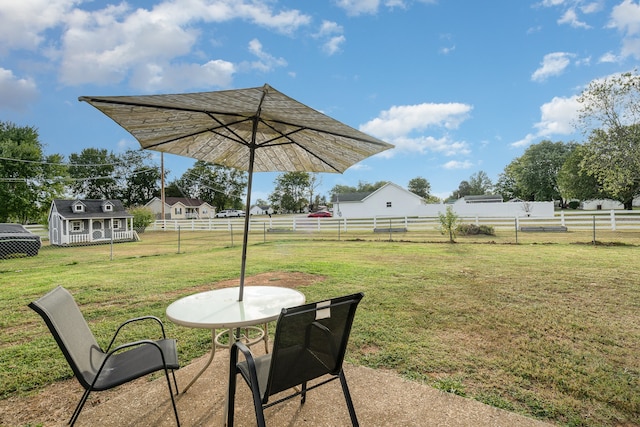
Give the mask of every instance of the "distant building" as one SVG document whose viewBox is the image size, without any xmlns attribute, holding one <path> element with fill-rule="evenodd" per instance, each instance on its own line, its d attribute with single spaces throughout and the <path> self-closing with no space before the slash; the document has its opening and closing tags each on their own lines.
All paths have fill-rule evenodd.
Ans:
<svg viewBox="0 0 640 427">
<path fill-rule="evenodd" d="M 120 200 L 65 200 L 57 199 L 52 202 L 48 218 L 49 224 L 49 240 L 52 245 L 67 245 L 83 243 L 94 243 L 116 241 L 129 241 L 138 239 L 133 229 L 133 216 L 126 211 Z"/>
<path fill-rule="evenodd" d="M 251 207 L 250 211 L 250 215 L 270 215 L 274 213 L 274 209 L 269 206 L 265 205 L 255 205 Z"/>
<path fill-rule="evenodd" d="M 503 202 L 502 197 L 493 195 L 473 196 L 467 196 L 450 203 L 436 203 L 428 204 L 419 196 L 393 183 L 388 183 L 373 192 L 337 194 L 332 197 L 334 217 L 358 218 L 411 217 L 433 217 L 446 212 L 447 205 L 451 207 L 457 215 L 469 217 L 473 216 L 486 217 L 517 217 L 528 216 L 549 217 L 554 215 L 554 202 L 529 202 L 517 201 Z"/>
<path fill-rule="evenodd" d="M 206 202 L 199 199 L 180 197 L 165 197 L 165 210 L 164 208 L 165 219 L 206 219 L 215 217 L 215 208 Z M 144 206 L 153 211 L 157 219 L 162 219 L 162 203 L 159 197 L 155 197 Z"/>
</svg>

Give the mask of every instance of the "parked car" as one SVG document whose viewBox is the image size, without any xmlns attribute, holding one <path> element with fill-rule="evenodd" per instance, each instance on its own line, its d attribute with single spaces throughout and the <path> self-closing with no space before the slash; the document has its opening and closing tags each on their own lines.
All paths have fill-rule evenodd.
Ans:
<svg viewBox="0 0 640 427">
<path fill-rule="evenodd" d="M 25 254 L 28 256 L 36 256 L 41 246 L 41 240 L 39 236 L 29 231 L 23 226 L 19 224 L 5 223 L 0 223 L 0 259 L 12 254 Z"/>
<path fill-rule="evenodd" d="M 313 212 L 308 214 L 308 217 L 332 217 L 332 216 L 331 212 L 327 211 L 316 211 L 318 212 Z"/>
<path fill-rule="evenodd" d="M 223 210 L 219 212 L 218 211 L 215 215 L 216 218 L 239 217 L 244 217 L 246 213 L 242 210 L 234 209 L 229 209 L 227 210 Z"/>
</svg>

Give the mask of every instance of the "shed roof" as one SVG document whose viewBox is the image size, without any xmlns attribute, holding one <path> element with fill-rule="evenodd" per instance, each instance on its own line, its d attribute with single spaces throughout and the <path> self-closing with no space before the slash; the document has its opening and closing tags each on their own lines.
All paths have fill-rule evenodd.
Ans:
<svg viewBox="0 0 640 427">
<path fill-rule="evenodd" d="M 120 200 L 112 200 L 90 199 L 75 200 L 55 199 L 52 203 L 52 208 L 62 217 L 66 219 L 106 218 L 130 218 L 134 216 L 127 212 Z M 82 203 L 85 207 L 84 212 L 75 212 L 73 207 L 76 203 Z M 110 203 L 113 207 L 113 211 L 104 211 L 103 207 L 106 203 Z"/>
</svg>

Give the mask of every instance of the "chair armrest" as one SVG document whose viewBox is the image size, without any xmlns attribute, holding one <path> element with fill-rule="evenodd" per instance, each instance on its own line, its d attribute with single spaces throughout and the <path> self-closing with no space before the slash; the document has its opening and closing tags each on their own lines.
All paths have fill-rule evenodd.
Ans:
<svg viewBox="0 0 640 427">
<path fill-rule="evenodd" d="M 158 323 L 161 329 L 163 339 L 166 339 L 165 329 L 163 323 L 159 318 L 155 316 L 147 315 L 148 316 L 143 316 L 130 319 L 124 322 L 118 327 L 107 348 L 105 352 L 109 352 L 117 337 L 120 332 L 123 328 L 123 327 L 132 323 L 147 320 L 152 320 Z"/>
<path fill-rule="evenodd" d="M 231 362 L 231 372 L 238 373 L 237 364 L 238 354 L 238 350 L 243 353 L 249 374 L 249 378 L 246 379 L 250 382 L 252 390 L 255 386 L 257 391 L 258 384 L 257 371 L 256 367 L 255 360 L 251 351 L 245 344 L 237 340 L 232 346 L 231 351 L 230 364 Z"/>
</svg>

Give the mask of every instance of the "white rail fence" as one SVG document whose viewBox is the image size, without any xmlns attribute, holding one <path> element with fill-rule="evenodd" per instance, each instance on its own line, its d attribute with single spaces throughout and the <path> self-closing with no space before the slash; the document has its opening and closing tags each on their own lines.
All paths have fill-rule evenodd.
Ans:
<svg viewBox="0 0 640 427">
<path fill-rule="evenodd" d="M 439 217 L 386 217 L 364 218 L 311 218 L 301 215 L 275 215 L 271 217 L 265 216 L 253 216 L 250 220 L 250 231 L 289 232 L 357 231 L 408 231 L 429 231 L 439 227 Z M 610 210 L 612 211 L 560 211 L 552 217 L 460 217 L 460 223 L 491 226 L 496 230 L 519 230 L 538 227 L 548 229 L 567 227 L 566 230 L 606 230 L 610 231 L 629 230 L 640 230 L 640 211 Z M 200 230 L 217 231 L 231 230 L 240 232 L 244 226 L 244 218 L 173 220 L 158 220 L 146 229 L 152 231 L 196 231 Z"/>
</svg>

